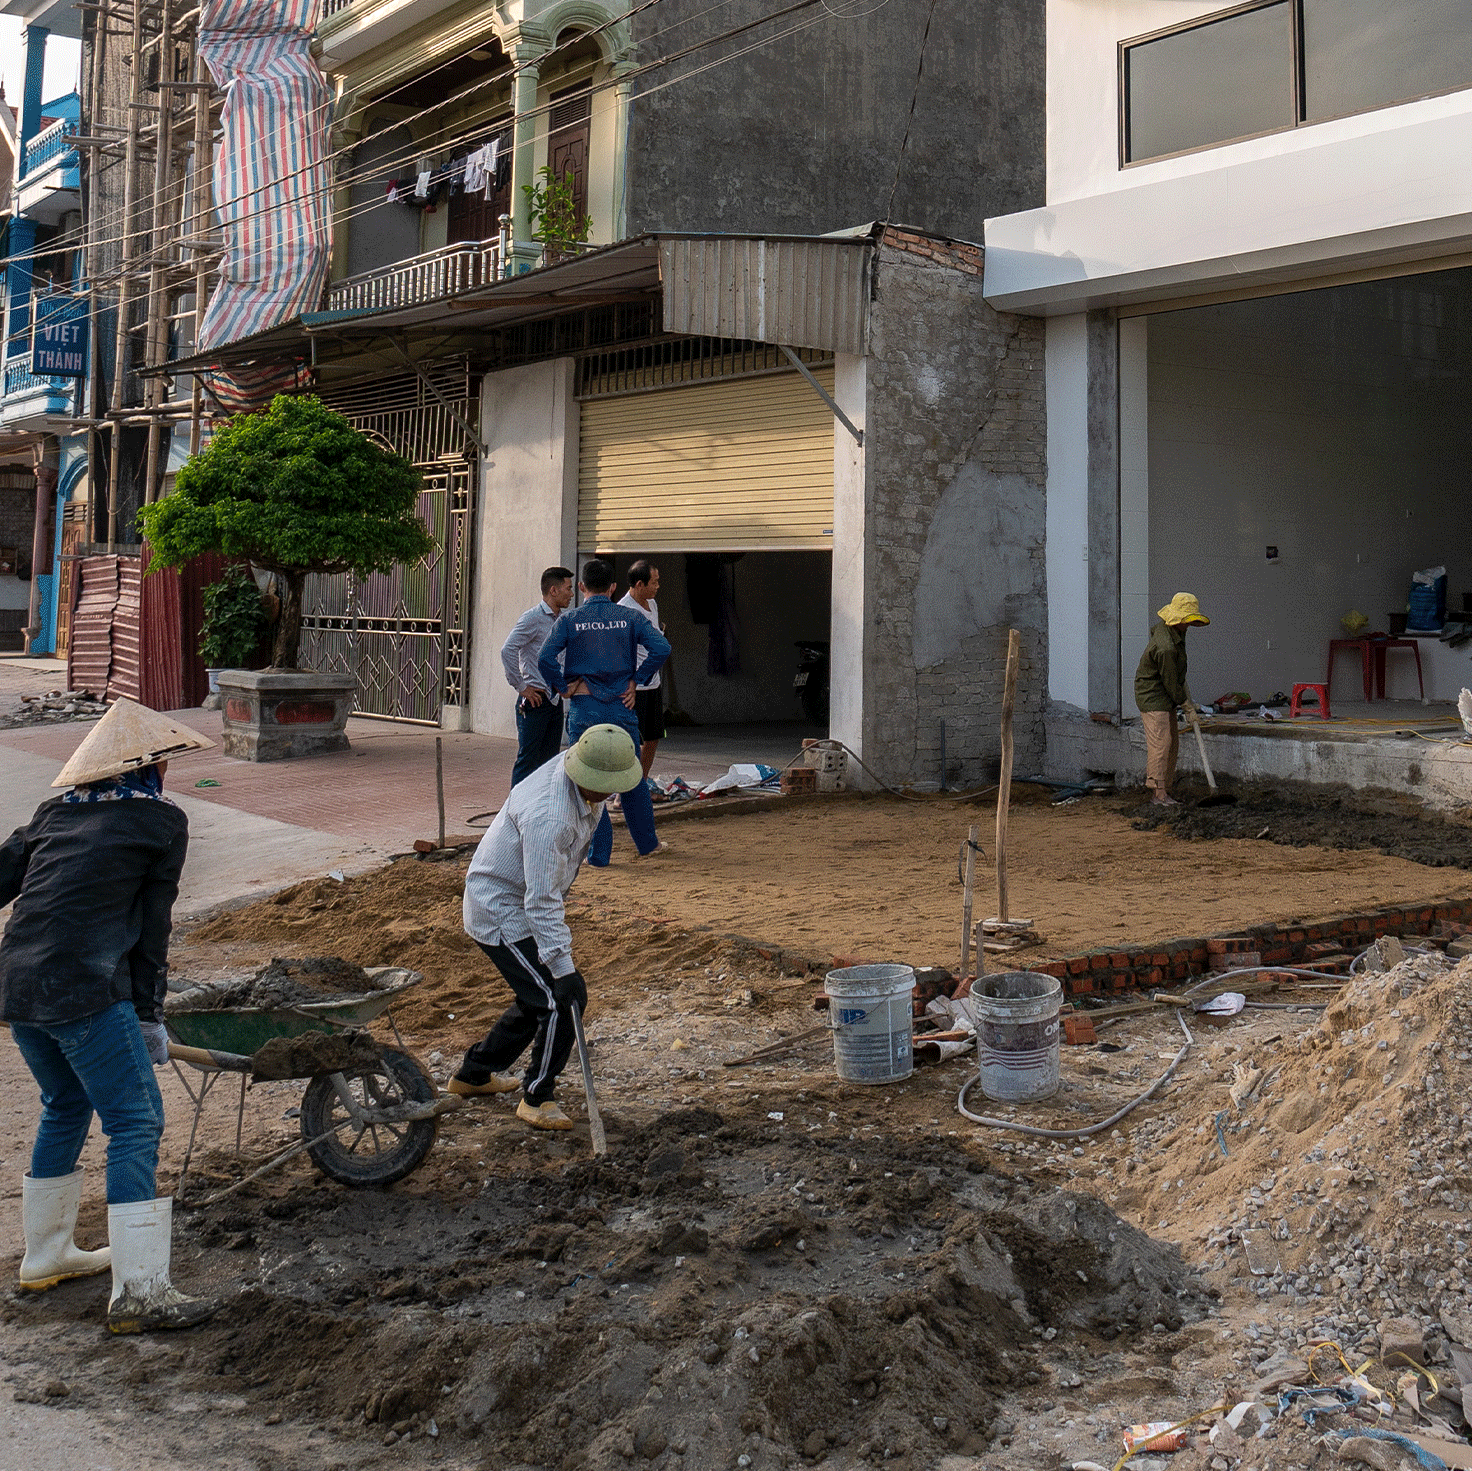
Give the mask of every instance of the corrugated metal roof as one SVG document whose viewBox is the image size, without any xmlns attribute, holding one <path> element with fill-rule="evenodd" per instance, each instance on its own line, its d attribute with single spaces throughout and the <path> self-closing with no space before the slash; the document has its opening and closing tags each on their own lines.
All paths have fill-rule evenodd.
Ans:
<svg viewBox="0 0 1472 1471">
<path fill-rule="evenodd" d="M 871 247 L 868 241 L 729 237 L 664 238 L 659 241 L 665 331 L 800 346 L 860 356 L 866 351 Z"/>
</svg>

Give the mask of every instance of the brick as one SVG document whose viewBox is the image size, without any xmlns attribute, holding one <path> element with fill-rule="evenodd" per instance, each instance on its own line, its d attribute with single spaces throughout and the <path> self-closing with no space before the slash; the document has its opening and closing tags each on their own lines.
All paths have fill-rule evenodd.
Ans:
<svg viewBox="0 0 1472 1471">
<path fill-rule="evenodd" d="M 1270 965 L 1287 963 L 1294 958 L 1294 952 L 1292 946 L 1280 946 L 1265 950 L 1261 953 L 1261 962 Z"/>
<path fill-rule="evenodd" d="M 1152 966 L 1162 968 L 1168 966 L 1171 961 L 1171 957 L 1167 954 L 1163 952 L 1156 952 L 1151 955 L 1150 962 Z"/>
<path fill-rule="evenodd" d="M 1305 943 L 1307 938 L 1305 931 L 1301 928 L 1288 931 L 1287 937 L 1289 942 L 1296 945 Z"/>
<path fill-rule="evenodd" d="M 1305 949 L 1305 959 L 1313 959 L 1339 952 L 1340 946 L 1333 940 L 1321 940 L 1308 943 Z"/>
<path fill-rule="evenodd" d="M 1082 1045 L 1094 1043 L 1098 1041 L 1093 1021 L 1085 1015 L 1073 1013 L 1063 1016 L 1064 1041 L 1070 1045 Z"/>
<path fill-rule="evenodd" d="M 1147 971 L 1142 978 L 1146 984 L 1153 987 L 1162 984 L 1165 978 L 1163 967 L 1156 966 Z"/>
<path fill-rule="evenodd" d="M 1116 969 L 1121 969 L 1128 968 L 1131 964 L 1131 958 L 1128 954 L 1121 952 L 1112 952 L 1109 957 L 1109 964 Z"/>
<path fill-rule="evenodd" d="M 1079 975 L 1085 973 L 1090 969 L 1089 958 L 1085 956 L 1071 957 L 1067 962 L 1067 968 L 1070 974 Z"/>
<path fill-rule="evenodd" d="M 1108 956 L 1101 954 L 1095 954 L 1089 958 L 1090 968 L 1095 971 L 1103 971 L 1109 969 L 1110 965 Z"/>
</svg>

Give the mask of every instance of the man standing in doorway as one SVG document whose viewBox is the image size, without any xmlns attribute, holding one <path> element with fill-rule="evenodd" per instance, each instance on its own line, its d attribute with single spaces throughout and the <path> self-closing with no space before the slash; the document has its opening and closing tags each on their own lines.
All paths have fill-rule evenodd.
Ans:
<svg viewBox="0 0 1472 1471">
<path fill-rule="evenodd" d="M 1169 604 L 1160 609 L 1135 675 L 1135 696 L 1146 738 L 1147 756 L 1146 785 L 1153 789 L 1152 801 L 1158 805 L 1178 805 L 1168 792 L 1175 773 L 1179 743 L 1177 712 L 1180 708 L 1191 709 L 1191 698 L 1186 681 L 1187 661 L 1185 646 L 1186 628 L 1193 624 L 1208 625 L 1209 619 L 1202 614 L 1196 595 L 1178 592 Z"/>
<path fill-rule="evenodd" d="M 541 577 L 542 600 L 520 617 L 501 648 L 501 659 L 507 681 L 518 694 L 516 709 L 518 736 L 518 752 L 511 779 L 512 788 L 558 754 L 562 741 L 564 717 L 563 698 L 548 689 L 538 669 L 538 655 L 558 616 L 572 604 L 573 576 L 572 570 L 556 565 L 545 570 Z"/>
<path fill-rule="evenodd" d="M 646 780 L 650 774 L 659 741 L 666 735 L 661 675 L 657 670 L 647 681 L 636 686 L 634 709 L 641 735 L 640 758 Z M 618 604 L 642 612 L 660 633 L 664 634 L 656 598 L 660 583 L 659 569 L 644 558 L 631 564 L 628 573 L 630 589 Z"/>
<path fill-rule="evenodd" d="M 569 698 L 568 733 L 573 742 L 594 725 L 612 724 L 626 731 L 637 747 L 641 737 L 634 709 L 636 685 L 658 671 L 670 654 L 670 644 L 640 611 L 616 605 L 610 600 L 615 587 L 611 565 L 598 557 L 584 564 L 581 586 L 586 599 L 581 607 L 562 613 L 542 647 L 537 666 L 546 687 Z M 647 784 L 642 781 L 623 795 L 621 805 L 630 835 L 640 856 L 648 856 L 661 848 L 655 829 L 653 811 Z M 594 866 L 606 866 L 612 853 L 612 827 L 605 811 L 594 837 L 588 861 Z"/>
</svg>

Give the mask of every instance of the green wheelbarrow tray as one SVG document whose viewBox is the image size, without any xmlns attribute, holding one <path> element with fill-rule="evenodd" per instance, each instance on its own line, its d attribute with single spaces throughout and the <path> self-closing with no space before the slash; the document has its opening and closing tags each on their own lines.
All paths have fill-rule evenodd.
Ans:
<svg viewBox="0 0 1472 1471">
<path fill-rule="evenodd" d="M 373 992 L 339 995 L 328 1000 L 275 1009 L 246 1008 L 167 1012 L 164 1021 L 171 1039 L 185 1046 L 250 1056 L 272 1039 L 360 1026 L 378 1016 L 406 991 L 422 982 L 422 974 L 398 966 L 366 969 L 366 974 L 381 984 Z"/>
</svg>

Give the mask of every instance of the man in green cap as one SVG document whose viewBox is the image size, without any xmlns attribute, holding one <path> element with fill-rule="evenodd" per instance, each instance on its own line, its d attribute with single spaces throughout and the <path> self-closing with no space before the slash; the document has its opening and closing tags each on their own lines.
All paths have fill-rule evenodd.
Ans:
<svg viewBox="0 0 1472 1471">
<path fill-rule="evenodd" d="M 1153 790 L 1152 802 L 1157 805 L 1178 805 L 1168 792 L 1175 773 L 1179 748 L 1177 711 L 1183 708 L 1189 713 L 1193 707 L 1187 682 L 1186 629 L 1193 624 L 1207 625 L 1210 620 L 1202 614 L 1196 595 L 1178 592 L 1158 613 L 1135 676 L 1135 700 L 1141 714 L 1147 749 L 1146 785 Z"/>
<path fill-rule="evenodd" d="M 553 1100 L 555 1085 L 574 1044 L 571 1005 L 587 1010 L 587 987 L 572 958 L 572 940 L 565 916 L 565 898 L 589 849 L 608 795 L 633 789 L 644 780 L 638 752 L 628 732 L 610 723 L 589 727 L 562 758 L 547 762 L 515 786 L 478 846 L 467 875 L 463 903 L 464 929 L 498 968 L 514 994 L 512 1002 L 483 1041 L 469 1049 L 447 1091 L 464 1097 L 525 1090 L 516 1115 L 534 1129 L 567 1130 L 574 1125 Z M 522 1083 L 503 1074 L 531 1046 L 529 1065 Z"/>
</svg>

